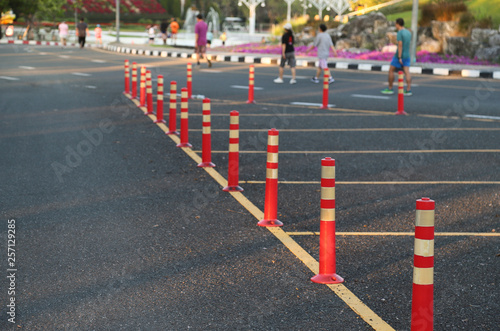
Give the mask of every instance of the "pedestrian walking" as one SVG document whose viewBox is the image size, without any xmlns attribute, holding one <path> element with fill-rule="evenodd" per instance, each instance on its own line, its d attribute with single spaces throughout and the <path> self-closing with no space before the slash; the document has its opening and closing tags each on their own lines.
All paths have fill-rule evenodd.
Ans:
<svg viewBox="0 0 500 331">
<path fill-rule="evenodd" d="M 211 43 L 213 38 L 213 33 L 212 31 L 208 31 L 207 34 L 207 48 L 210 48 L 211 47 Z"/>
<path fill-rule="evenodd" d="M 207 23 L 203 21 L 203 15 L 198 13 L 197 18 L 197 22 L 195 26 L 195 45 L 197 57 L 197 65 L 200 66 L 200 60 L 207 56 L 206 55 L 207 33 L 208 27 Z M 206 57 L 209 69 L 212 65 L 211 61 Z"/>
<path fill-rule="evenodd" d="M 174 45 L 176 45 L 177 35 L 179 29 L 179 25 L 175 18 L 172 18 L 172 20 L 169 27 L 170 28 L 172 43 Z"/>
<path fill-rule="evenodd" d="M 283 80 L 284 66 L 288 63 L 291 69 L 292 77 L 289 83 L 292 84 L 296 84 L 296 61 L 294 49 L 294 37 L 291 24 L 287 22 L 284 26 L 285 30 L 281 40 L 281 59 L 279 71 L 279 78 L 274 79 L 274 83 L 280 84 L 284 82 Z"/>
<path fill-rule="evenodd" d="M 153 25 L 149 25 L 147 26 L 148 38 L 149 39 L 148 42 L 149 44 L 153 44 L 154 43 L 155 35 L 155 26 Z"/>
<path fill-rule="evenodd" d="M 63 46 L 66 46 L 67 39 L 68 33 L 69 28 L 65 21 L 64 21 L 60 23 L 58 27 L 60 40 Z"/>
<path fill-rule="evenodd" d="M 77 24 L 76 28 L 76 32 L 78 37 L 78 41 L 80 45 L 80 48 L 83 48 L 85 45 L 86 37 L 89 32 L 88 29 L 88 25 L 84 22 L 84 18 L 80 18 L 80 22 Z"/>
<path fill-rule="evenodd" d="M 160 25 L 160 28 L 161 36 L 163 40 L 163 44 L 166 45 L 167 43 L 167 37 L 168 39 L 167 31 L 169 24 L 164 20 L 163 19 Z"/>
<path fill-rule="evenodd" d="M 99 23 L 96 27 L 94 30 L 96 42 L 97 44 L 101 44 L 102 46 L 102 30 Z"/>
<path fill-rule="evenodd" d="M 220 37 L 221 42 L 222 40 L 222 45 L 225 46 L 225 43 L 227 39 L 227 35 L 225 31 L 223 32 L 222 33 Z"/>
<path fill-rule="evenodd" d="M 319 77 L 320 77 L 322 71 L 329 76 L 329 84 L 333 83 L 334 79 L 331 75 L 328 66 L 328 60 L 330 49 L 333 51 L 334 56 L 337 56 L 337 52 L 334 46 L 330 35 L 326 32 L 327 28 L 325 24 L 320 24 L 319 28 L 320 32 L 316 37 L 313 44 L 310 48 L 306 50 L 306 53 L 310 52 L 315 46 L 317 48 L 318 66 L 315 76 L 310 80 L 315 83 L 320 83 Z"/>
<path fill-rule="evenodd" d="M 394 77 L 394 73 L 396 69 L 403 70 L 406 80 L 407 87 L 403 94 L 406 96 L 412 96 L 411 87 L 411 77 L 409 69 L 410 63 L 411 61 L 410 56 L 410 52 L 411 32 L 404 27 L 404 19 L 398 18 L 395 25 L 397 30 L 397 50 L 390 64 L 389 72 L 388 77 L 388 87 L 380 92 L 386 94 L 394 94 L 393 87 Z"/>
</svg>

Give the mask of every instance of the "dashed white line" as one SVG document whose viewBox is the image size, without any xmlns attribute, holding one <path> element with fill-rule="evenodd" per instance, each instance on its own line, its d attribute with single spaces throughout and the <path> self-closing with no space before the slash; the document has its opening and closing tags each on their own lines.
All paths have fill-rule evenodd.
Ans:
<svg viewBox="0 0 500 331">
<path fill-rule="evenodd" d="M 86 76 L 91 76 L 91 74 L 77 72 L 73 72 L 72 74 L 78 76 L 83 76 L 88 77 Z"/>
<path fill-rule="evenodd" d="M 90 85 L 86 85 L 85 87 L 91 89 L 95 89 L 98 87 Z"/>
<path fill-rule="evenodd" d="M 0 79 L 9 80 L 15 81 L 19 80 L 19 78 L 6 76 L 0 76 Z"/>
<path fill-rule="evenodd" d="M 487 119 L 500 120 L 500 117 L 493 116 L 477 115 L 465 115 L 466 118 L 474 118 Z"/>
<path fill-rule="evenodd" d="M 353 97 L 362 98 L 380 99 L 387 100 L 391 98 L 387 96 L 366 95 L 360 94 L 354 94 L 350 95 Z"/>
<path fill-rule="evenodd" d="M 302 76 L 296 76 L 295 79 L 306 79 L 310 77 Z M 292 76 L 290 75 L 284 75 L 283 78 L 290 78 L 291 80 Z"/>
<path fill-rule="evenodd" d="M 239 89 L 247 89 L 250 87 L 248 86 L 233 85 L 229 86 L 232 88 Z M 261 87 L 254 87 L 254 90 L 263 90 L 263 88 Z"/>
<path fill-rule="evenodd" d="M 92 62 L 99 63 L 106 63 L 106 61 L 104 60 L 99 60 L 95 59 L 97 60 L 92 60 Z"/>
<path fill-rule="evenodd" d="M 70 57 L 66 55 L 59 55 L 60 58 L 67 59 Z"/>
<path fill-rule="evenodd" d="M 311 106 L 316 106 L 320 107 L 323 105 L 319 103 L 297 102 L 291 102 L 290 104 L 294 105 Z M 335 107 L 335 105 L 333 104 L 328 104 L 328 107 Z"/>
<path fill-rule="evenodd" d="M 35 67 L 25 66 L 19 66 L 20 69 L 33 70 L 35 69 Z"/>
</svg>

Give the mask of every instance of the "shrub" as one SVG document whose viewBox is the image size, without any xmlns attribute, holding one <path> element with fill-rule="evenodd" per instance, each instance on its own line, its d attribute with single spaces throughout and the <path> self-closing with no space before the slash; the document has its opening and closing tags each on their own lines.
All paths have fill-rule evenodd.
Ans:
<svg viewBox="0 0 500 331">
<path fill-rule="evenodd" d="M 431 21 L 435 20 L 440 21 L 451 21 L 456 19 L 460 14 L 468 12 L 468 8 L 463 1 L 451 0 L 435 0 L 435 2 L 426 4 L 427 5 L 422 6 L 421 17 L 419 24 L 421 26 L 429 26 Z"/>
</svg>

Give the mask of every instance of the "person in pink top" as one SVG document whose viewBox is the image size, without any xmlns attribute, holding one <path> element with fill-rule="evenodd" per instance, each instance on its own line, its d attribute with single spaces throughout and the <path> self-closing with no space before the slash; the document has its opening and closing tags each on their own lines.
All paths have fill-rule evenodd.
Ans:
<svg viewBox="0 0 500 331">
<path fill-rule="evenodd" d="M 206 52 L 207 38 L 207 32 L 208 28 L 207 23 L 203 21 L 203 17 L 202 14 L 197 14 L 197 22 L 195 26 L 195 50 L 197 54 L 197 65 L 200 66 L 200 59 L 204 58 Z M 212 67 L 211 61 L 207 58 L 208 67 Z"/>
<path fill-rule="evenodd" d="M 67 24 L 63 21 L 64 22 L 60 23 L 58 27 L 60 39 L 63 46 L 66 46 L 66 44 L 68 33 L 69 28 Z"/>
<path fill-rule="evenodd" d="M 95 35 L 96 43 L 101 44 L 102 44 L 102 30 L 99 24 L 98 23 L 94 31 L 95 33 Z"/>
</svg>

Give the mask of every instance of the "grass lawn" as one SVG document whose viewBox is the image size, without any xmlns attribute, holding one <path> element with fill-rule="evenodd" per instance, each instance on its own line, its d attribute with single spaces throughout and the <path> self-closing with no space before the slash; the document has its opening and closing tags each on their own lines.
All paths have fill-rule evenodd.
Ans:
<svg viewBox="0 0 500 331">
<path fill-rule="evenodd" d="M 480 19 L 486 17 L 491 16 L 494 24 L 494 29 L 498 28 L 500 24 L 500 2 L 493 0 L 467 0 L 466 3 L 470 11 L 475 15 L 476 19 Z"/>
<path fill-rule="evenodd" d="M 467 0 L 465 2 L 469 9 L 478 20 L 486 17 L 491 16 L 494 24 L 493 28 L 496 29 L 500 23 L 500 5 L 497 0 Z M 411 25 L 412 5 L 413 0 L 407 0 L 400 3 L 385 8 L 380 11 L 386 15 L 386 16 L 389 21 L 394 21 L 400 17 L 404 19 L 408 26 Z M 431 0 L 419 0 L 419 8 L 430 1 Z M 421 14 L 419 11 L 419 19 Z"/>
</svg>

